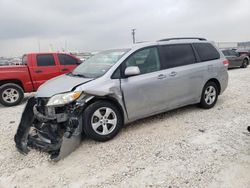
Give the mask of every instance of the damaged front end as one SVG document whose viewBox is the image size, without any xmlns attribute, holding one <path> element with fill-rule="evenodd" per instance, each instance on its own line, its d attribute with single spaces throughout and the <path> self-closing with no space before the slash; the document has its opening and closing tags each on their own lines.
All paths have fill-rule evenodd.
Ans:
<svg viewBox="0 0 250 188">
<path fill-rule="evenodd" d="M 57 161 L 65 157 L 73 151 L 80 145 L 82 134 L 82 117 L 81 113 L 84 107 L 85 102 L 74 101 L 66 104 L 55 106 L 57 105 L 48 105 L 49 101 L 49 98 L 37 98 L 33 97 L 29 99 L 22 115 L 21 121 L 18 127 L 17 132 L 14 139 L 16 144 L 16 147 L 21 153 L 26 154 L 29 152 L 29 148 L 33 148 L 38 149 L 42 151 L 48 152 L 51 156 L 51 160 Z"/>
</svg>

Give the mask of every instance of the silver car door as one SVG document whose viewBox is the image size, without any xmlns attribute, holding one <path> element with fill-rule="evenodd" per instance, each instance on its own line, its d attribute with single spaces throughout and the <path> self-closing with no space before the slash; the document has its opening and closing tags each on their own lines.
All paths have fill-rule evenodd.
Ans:
<svg viewBox="0 0 250 188">
<path fill-rule="evenodd" d="M 124 68 L 131 66 L 138 66 L 142 74 L 139 75 L 121 79 L 121 87 L 123 94 L 124 100 L 128 115 L 129 119 L 132 120 L 137 119 L 153 114 L 159 110 L 162 103 L 164 99 L 163 92 L 165 89 L 162 84 L 162 82 L 166 77 L 160 69 L 160 62 L 157 47 L 152 47 L 140 50 L 131 55 L 124 63 L 125 64 Z"/>
</svg>

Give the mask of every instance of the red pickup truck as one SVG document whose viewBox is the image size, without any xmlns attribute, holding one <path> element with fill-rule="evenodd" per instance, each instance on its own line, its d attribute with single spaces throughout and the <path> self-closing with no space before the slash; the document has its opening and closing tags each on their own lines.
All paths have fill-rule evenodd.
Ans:
<svg viewBox="0 0 250 188">
<path fill-rule="evenodd" d="M 64 53 L 32 53 L 28 54 L 25 54 L 22 59 L 22 65 L 14 66 L 0 66 L 0 103 L 5 106 L 13 106 L 19 104 L 22 100 L 24 96 L 24 93 L 32 92 L 36 91 L 41 84 L 48 80 L 52 78 L 69 72 L 73 70 L 81 61 L 77 58 L 71 55 Z"/>
</svg>

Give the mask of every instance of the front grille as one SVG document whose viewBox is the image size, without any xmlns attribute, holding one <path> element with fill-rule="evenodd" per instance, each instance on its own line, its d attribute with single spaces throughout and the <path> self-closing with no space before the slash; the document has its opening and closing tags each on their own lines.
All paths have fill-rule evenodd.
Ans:
<svg viewBox="0 0 250 188">
<path fill-rule="evenodd" d="M 50 98 L 40 98 L 40 97 L 36 99 L 37 101 L 37 110 L 44 115 L 45 115 L 45 107 L 49 99 Z"/>
<path fill-rule="evenodd" d="M 65 113 L 66 109 L 66 107 L 64 106 L 62 107 L 57 107 L 55 108 L 55 112 L 56 114 Z"/>
</svg>

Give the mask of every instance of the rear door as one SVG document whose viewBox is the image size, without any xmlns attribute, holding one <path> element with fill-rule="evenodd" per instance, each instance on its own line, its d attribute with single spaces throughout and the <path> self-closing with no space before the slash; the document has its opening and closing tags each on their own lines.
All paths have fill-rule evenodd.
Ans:
<svg viewBox="0 0 250 188">
<path fill-rule="evenodd" d="M 232 65 L 237 66 L 241 66 L 242 62 L 242 58 L 237 54 L 239 53 L 237 53 L 233 50 L 229 50 L 230 58 L 230 64 L 232 60 Z"/>
<path fill-rule="evenodd" d="M 45 82 L 46 81 L 61 74 L 59 65 L 56 63 L 55 56 L 54 54 L 39 54 L 37 55 L 33 55 L 32 59 L 33 65 L 34 66 L 30 67 L 30 72 L 35 90 L 37 90 L 39 86 Z"/>
<path fill-rule="evenodd" d="M 186 105 L 192 103 L 196 101 L 198 96 L 197 95 L 199 91 L 197 88 L 201 87 L 203 78 L 202 71 L 202 66 L 197 66 L 196 61 L 197 61 L 191 44 L 174 44 L 172 45 L 168 45 L 160 46 L 160 51 L 162 62 L 162 68 L 165 70 L 163 74 L 166 75 L 166 78 L 162 84 L 162 88 L 166 88 L 161 92 L 164 97 L 164 105 L 166 109 L 171 109 Z"/>
<path fill-rule="evenodd" d="M 67 54 L 58 54 L 58 60 L 60 64 L 60 70 L 62 74 L 65 74 L 72 71 L 78 64 L 80 62 L 78 62 L 79 60 L 74 57 L 71 56 Z"/>
</svg>

